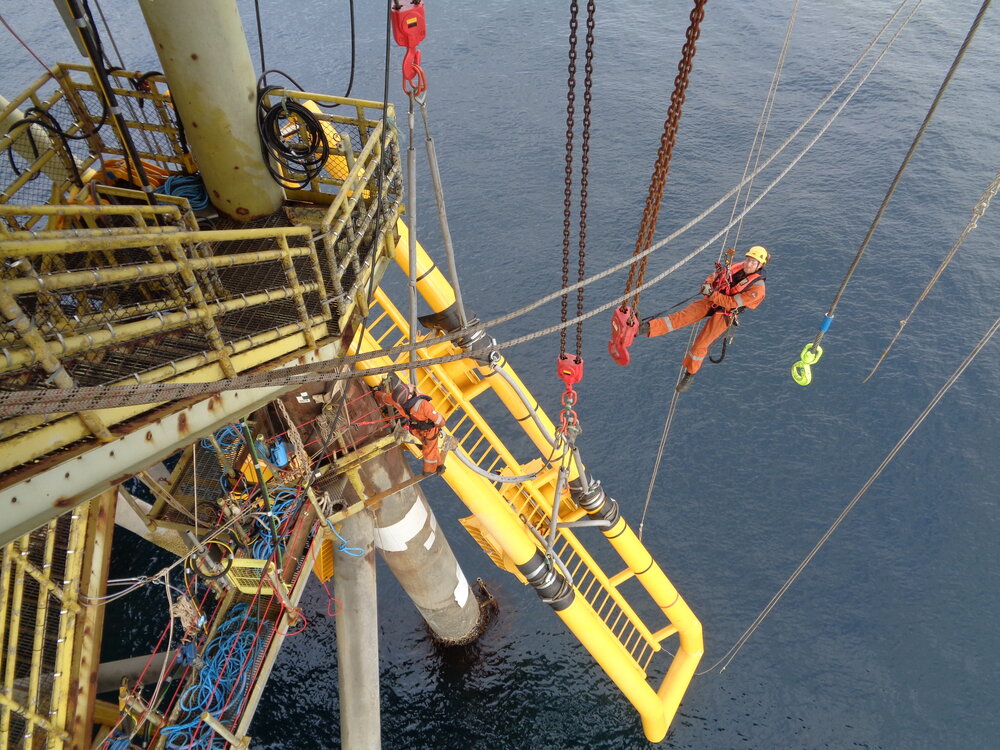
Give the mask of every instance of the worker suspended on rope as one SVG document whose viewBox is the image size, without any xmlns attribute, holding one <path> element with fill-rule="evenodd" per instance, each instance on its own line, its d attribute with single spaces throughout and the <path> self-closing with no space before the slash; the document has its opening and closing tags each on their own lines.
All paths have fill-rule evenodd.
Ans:
<svg viewBox="0 0 1000 750">
<path fill-rule="evenodd" d="M 737 319 L 742 310 L 756 308 L 765 298 L 765 280 L 761 271 L 770 258 L 768 252 L 763 246 L 753 246 L 747 251 L 744 261 L 727 266 L 717 263 L 717 270 L 707 278 L 701 289 L 699 298 L 681 310 L 665 317 L 653 317 L 642 322 L 637 332 L 653 338 L 706 319 L 683 363 L 686 372 L 675 389 L 679 392 L 687 390 L 701 366 L 712 343 L 732 326 L 738 324 Z"/>
<path fill-rule="evenodd" d="M 443 473 L 445 469 L 438 441 L 445 420 L 430 402 L 430 397 L 422 394 L 409 384 L 401 380 L 393 373 L 389 373 L 374 394 L 377 401 L 392 408 L 399 414 L 403 424 L 415 438 L 419 440 L 422 448 L 423 470 L 424 474 Z"/>
</svg>

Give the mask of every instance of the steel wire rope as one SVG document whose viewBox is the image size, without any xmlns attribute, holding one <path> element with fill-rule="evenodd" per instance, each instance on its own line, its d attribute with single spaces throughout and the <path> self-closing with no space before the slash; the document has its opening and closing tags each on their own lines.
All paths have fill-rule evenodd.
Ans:
<svg viewBox="0 0 1000 750">
<path fill-rule="evenodd" d="M 773 609 L 784 594 L 799 576 L 893 459 L 946 393 L 985 346 L 1000 327 L 1000 317 L 998 317 L 957 368 L 949 377 L 916 419 L 897 442 L 857 493 L 817 542 L 750 625 L 723 656 L 710 667 L 696 674 L 703 675 L 711 672 L 721 664 L 725 663 L 720 672 L 725 670 L 739 651 Z"/>
<path fill-rule="evenodd" d="M 391 55 L 391 9 L 393 0 L 386 0 L 386 22 L 385 37 L 382 127 L 380 135 L 380 150 L 376 181 L 377 207 L 370 255 L 372 260 L 366 297 L 368 311 L 362 318 L 356 334 L 352 337 L 346 349 L 351 349 L 356 336 L 360 346 L 364 339 L 371 307 L 370 303 L 374 293 L 375 264 L 374 257 L 377 252 L 384 221 L 383 210 L 383 181 L 386 175 L 385 158 L 388 119 L 387 115 L 389 84 L 389 71 Z M 320 510 L 318 503 L 314 502 L 310 491 L 316 472 L 309 470 L 301 489 L 313 504 L 318 514 L 341 541 L 340 551 L 351 556 L 362 556 L 365 550 L 350 546 L 334 525 Z M 335 428 L 347 401 L 347 388 L 345 385 L 330 424 Z M 330 439 L 320 430 L 321 447 L 320 456 L 329 455 Z M 357 377 L 359 373 L 354 370 L 343 377 Z"/>
<path fill-rule="evenodd" d="M 826 320 L 831 320 L 843 294 L 861 259 L 901 179 L 954 75 L 978 29 L 984 15 L 993 0 L 984 0 L 963 41 L 902 161 L 851 264 L 825 316 Z M 813 342 L 808 347 L 814 355 L 820 353 L 819 347 L 828 326 L 824 326 L 818 332 Z"/>
<path fill-rule="evenodd" d="M 972 210 L 972 217 L 938 267 L 909 312 L 900 323 L 896 332 L 872 369 L 862 382 L 868 382 L 889 353 L 898 338 L 918 307 L 928 295 L 969 234 L 976 226 L 988 208 L 991 200 L 1000 189 L 1000 170 L 976 203 Z"/>
<path fill-rule="evenodd" d="M 765 99 L 745 165 L 741 181 L 745 181 L 753 160 L 755 171 L 759 162 L 768 125 L 772 113 L 777 90 L 791 37 L 800 0 L 796 0 L 791 11 L 784 39 Z M 683 376 L 683 366 L 679 371 L 661 434 L 661 438 L 651 474 L 638 529 L 638 537 L 642 541 L 645 521 L 660 466 L 676 410 L 676 406 L 679 394 L 676 388 Z M 722 260 L 728 240 L 729 230 L 727 229 L 721 245 L 717 263 Z M 688 338 L 686 351 L 690 351 L 696 336 L 696 327 L 693 326 Z M 739 204 L 740 194 L 735 197 L 729 221 L 731 226 Z M 752 188 L 752 180 L 747 184 L 744 205 L 745 210 Z M 732 245 L 737 245 L 742 222 L 742 217 L 736 227 L 736 236 Z"/>
<path fill-rule="evenodd" d="M 442 241 L 449 270 L 449 278 L 455 297 L 455 307 L 460 327 L 464 329 L 468 325 L 468 321 L 460 286 L 458 272 L 450 228 L 448 220 L 440 171 L 437 159 L 435 143 L 430 131 L 426 103 L 426 91 L 416 97 L 420 109 L 425 135 L 425 146 L 438 216 Z"/>
<path fill-rule="evenodd" d="M 752 144 L 749 150 L 743 174 L 745 180 L 752 160 L 755 172 L 760 159 L 780 80 L 799 6 L 801 0 L 796 0 L 790 12 L 785 35 L 769 88 L 765 99 Z M 732 247 L 737 247 L 742 226 L 742 221 L 737 225 Z M 744 198 L 744 208 L 754 185 L 752 177 L 746 187 L 746 192 Z M 719 261 L 728 243 L 728 230 L 720 246 Z M 736 195 L 733 207 L 733 214 L 729 217 L 731 221 L 739 203 L 740 195 Z"/>
<path fill-rule="evenodd" d="M 53 69 L 46 65 L 34 51 L 14 30 L 5 19 L 1 13 L 0 16 L 0 22 L 11 34 L 48 73 L 52 74 Z"/>
<path fill-rule="evenodd" d="M 409 378 L 411 386 L 415 389 L 417 382 L 416 374 L 417 346 L 415 333 L 417 322 L 417 222 L 416 187 L 416 152 L 414 143 L 415 127 L 415 112 L 414 108 L 416 92 L 414 87 L 408 91 L 408 135 L 407 158 L 407 193 L 408 259 L 407 292 L 409 312 L 408 323 L 409 329 L 408 344 Z"/>
<path fill-rule="evenodd" d="M 396 365 L 371 368 L 349 372 L 322 372 L 322 368 L 343 367 L 404 351 L 405 346 L 340 357 L 335 360 L 285 368 L 284 378 L 274 378 L 272 373 L 242 376 L 224 381 L 178 385 L 154 383 L 134 386 L 98 386 L 40 391 L 12 391 L 0 393 L 0 405 L 11 409 L 10 416 L 49 412 L 38 411 L 43 404 L 54 409 L 100 408 L 104 404 L 120 405 L 149 403 L 248 387 L 264 387 L 268 385 L 299 385 L 320 380 L 346 379 L 359 374 L 381 374 L 399 369 Z M 737 217 L 702 245 L 632 292 L 642 291 L 659 283 L 703 251 L 760 202 L 795 166 L 825 133 L 873 72 L 920 6 L 919 0 L 909 14 L 853 88 L 809 142 L 793 159 Z M 849 78 L 909 0 L 903 0 L 844 76 L 795 130 L 751 175 L 748 181 L 767 168 L 801 132 Z M 492 328 L 521 316 L 578 288 L 600 280 L 632 265 L 639 256 L 634 256 L 585 280 L 548 294 L 522 307 L 482 324 L 483 329 Z M 631 294 L 624 294 L 582 316 L 489 347 L 498 350 L 510 348 L 547 335 L 608 310 L 626 300 Z M 643 252 L 648 255 L 662 248 L 701 222 L 735 194 L 745 181 L 733 188 L 693 219 Z M 422 360 L 422 366 L 449 362 L 470 357 L 468 352 Z M 462 334 L 457 332 L 422 340 L 427 345 L 459 338 Z M 119 395 L 104 397 L 111 389 L 119 390 Z M 307 372 L 314 376 L 312 381 L 298 376 Z M 86 400 L 86 408 L 76 402 Z"/>
</svg>

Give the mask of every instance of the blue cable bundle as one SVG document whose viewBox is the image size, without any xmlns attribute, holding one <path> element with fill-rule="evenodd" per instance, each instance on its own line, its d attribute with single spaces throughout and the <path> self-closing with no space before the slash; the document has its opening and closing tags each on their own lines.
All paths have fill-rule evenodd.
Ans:
<svg viewBox="0 0 1000 750">
<path fill-rule="evenodd" d="M 275 518 L 275 527 L 279 527 L 298 510 L 303 497 L 294 488 L 280 486 L 270 489 L 271 510 Z M 255 517 L 260 529 L 259 537 L 252 546 L 252 553 L 255 558 L 263 560 L 271 557 L 275 550 L 276 543 L 269 520 L 265 513 Z M 279 538 L 278 543 L 283 540 Z"/>
<path fill-rule="evenodd" d="M 203 654 L 203 664 L 196 683 L 188 687 L 181 695 L 178 705 L 186 717 L 171 725 L 163 728 L 160 732 L 167 738 L 166 747 L 170 750 L 189 748 L 197 750 L 225 750 L 229 744 L 208 727 L 201 727 L 203 731 L 199 732 L 201 712 L 207 711 L 220 720 L 226 711 L 238 709 L 250 684 L 254 666 L 264 646 L 264 639 L 256 640 L 257 618 L 247 615 L 249 604 L 241 603 L 232 608 L 228 617 L 205 648 Z"/>
<path fill-rule="evenodd" d="M 229 424 L 219 429 L 215 434 L 216 441 L 222 450 L 228 453 L 236 450 L 242 444 L 243 436 L 235 425 Z M 207 450 L 213 450 L 214 447 L 208 438 L 204 438 L 201 443 L 202 447 Z"/>
<path fill-rule="evenodd" d="M 161 189 L 163 193 L 188 199 L 192 210 L 203 210 L 210 206 L 209 197 L 200 174 L 192 175 L 175 175 L 167 178 Z"/>
</svg>

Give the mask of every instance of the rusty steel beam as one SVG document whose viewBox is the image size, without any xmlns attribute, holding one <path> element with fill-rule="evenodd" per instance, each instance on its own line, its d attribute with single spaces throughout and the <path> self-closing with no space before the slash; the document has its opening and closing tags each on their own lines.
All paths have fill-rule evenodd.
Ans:
<svg viewBox="0 0 1000 750">
<path fill-rule="evenodd" d="M 51 463 L 43 469 L 0 490 L 0 545 L 4 545 L 83 502 L 169 456 L 178 449 L 209 434 L 292 390 L 296 386 L 276 386 L 225 392 L 183 407 L 108 443 L 86 448 L 67 460 Z M 334 342 L 319 349 L 302 353 L 294 361 L 294 365 L 334 359 L 342 354 L 340 342 Z"/>
</svg>

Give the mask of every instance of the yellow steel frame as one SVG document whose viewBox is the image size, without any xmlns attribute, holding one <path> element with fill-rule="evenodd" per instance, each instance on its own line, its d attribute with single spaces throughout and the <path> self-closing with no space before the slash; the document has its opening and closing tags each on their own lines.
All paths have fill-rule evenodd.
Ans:
<svg viewBox="0 0 1000 750">
<path fill-rule="evenodd" d="M 233 376 L 258 365 L 270 342 L 299 336 L 298 347 L 315 348 L 331 316 L 318 255 L 308 227 L 207 231 L 188 231 L 176 206 L 132 207 L 0 206 L 0 215 L 56 216 L 77 213 L 81 216 L 111 215 L 171 218 L 180 225 L 153 234 L 139 226 L 132 235 L 94 236 L 95 230 L 68 230 L 35 238 L 20 232 L 0 233 L 0 258 L 15 258 L 23 276 L 0 280 L 0 311 L 15 329 L 1 340 L 0 375 L 40 364 L 60 388 L 76 385 L 62 364 L 69 358 L 101 356 L 100 352 L 151 336 L 180 335 L 192 330 L 204 331 L 209 347 L 199 354 L 143 373 L 124 371 L 118 383 L 174 381 L 214 379 Z M 91 434 L 107 439 L 107 427 L 152 407 L 142 406 L 65 415 L 30 416 L 0 421 L 0 438 L 9 441 L 0 458 L 0 472 Z M 125 283 L 161 284 L 167 295 L 130 308 L 108 312 L 100 326 L 88 316 L 59 319 L 27 315 L 18 298 L 72 294 L 77 290 L 95 290 Z M 217 296 L 217 290 L 200 282 L 196 273 L 255 266 L 266 263 L 278 264 L 287 281 L 283 287 L 246 294 Z M 236 340 L 223 340 L 216 320 L 232 311 L 263 309 L 289 299 L 297 311 L 299 322 L 255 331 Z M 137 248 L 147 250 L 153 261 L 66 271 L 64 263 L 49 264 L 50 272 L 36 271 L 52 259 L 71 258 L 74 254 L 104 253 Z M 273 249 L 206 257 L 203 249 L 219 242 L 268 241 Z M 304 303 L 306 294 L 315 294 L 320 301 L 318 314 L 309 314 Z M 300 257 L 310 270 L 310 279 L 300 278 L 294 261 Z"/>
<path fill-rule="evenodd" d="M 335 146 L 324 173 L 303 191 L 289 191 L 289 198 L 318 203 L 318 245 L 309 240 L 307 228 L 200 232 L 186 200 L 158 194 L 158 206 L 83 205 L 108 198 L 143 199 L 142 193 L 93 183 L 105 156 L 122 156 L 124 149 L 108 127 L 88 138 L 89 156 L 75 158 L 56 137 L 11 185 L 0 185 L 0 257 L 18 265 L 0 274 L 0 307 L 14 331 L 0 334 L 0 377 L 38 367 L 59 388 L 76 385 L 66 368 L 69 359 L 100 359 L 103 352 L 151 337 L 183 337 L 192 331 L 202 331 L 209 344 L 204 351 L 139 371 L 124 370 L 109 384 L 205 381 L 231 377 L 298 350 L 316 348 L 319 341 L 347 327 L 359 310 L 363 314 L 370 274 L 380 274 L 392 256 L 402 186 L 398 142 L 391 105 L 384 114 L 381 103 L 279 89 L 268 96 L 298 100 L 315 112 Z M 112 439 L 109 429 L 159 405 L 54 415 L 33 415 L 0 421 L 0 474 L 84 438 Z M 142 158 L 169 172 L 196 168 L 182 148 L 169 94 L 161 76 L 148 77 L 137 90 L 139 74 L 116 70 L 111 76 Z M 31 107 L 56 114 L 69 134 L 94 131 L 100 115 L 97 81 L 90 67 L 61 63 L 10 104 L 0 115 Z M 217 319 L 226 314 L 283 303 L 294 305 L 300 321 L 251 331 L 236 339 L 221 337 Z M 280 262 L 286 284 L 229 296 L 216 279 L 225 269 Z M 86 190 L 68 179 L 52 183 L 51 205 L 25 205 L 26 188 L 53 158 L 65 162 L 69 175 L 74 158 Z M 108 287 L 101 311 L 65 315 L 58 300 Z M 125 306 L 115 304 L 115 284 L 159 284 L 163 293 Z M 212 256 L 212 242 L 272 239 L 271 249 Z M 149 262 L 120 264 L 116 252 L 147 252 Z M 27 133 L 28 126 L 22 124 L 0 138 L 0 151 Z M 307 311 L 305 297 L 314 294 L 323 302 L 320 310 Z M 335 115 L 320 110 L 316 103 L 339 103 Z M 345 287 L 342 280 L 350 271 L 353 283 Z M 20 303 L 44 297 L 43 305 Z"/>
<path fill-rule="evenodd" d="M 625 566 L 613 575 L 606 574 L 573 530 L 559 526 L 552 555 L 569 574 L 576 595 L 570 607 L 556 612 L 640 713 L 647 739 L 658 741 L 664 737 L 703 652 L 701 624 L 624 519 L 619 519 L 613 527 L 602 531 Z M 487 390 L 493 391 L 537 446 L 542 458 L 549 454 L 557 432 L 539 408 L 541 427 L 525 417 L 525 407 L 518 392 L 528 393 L 508 363 L 499 361 L 507 377 L 488 377 L 481 363 L 469 359 L 438 365 L 420 366 L 418 361 L 458 352 L 450 342 L 416 348 L 418 387 L 446 419 L 449 432 L 458 439 L 460 449 L 482 469 L 514 477 L 530 474 L 541 465 L 541 458 L 518 462 L 472 401 Z M 516 567 L 547 551 L 544 541 L 550 530 L 556 481 L 554 469 L 515 485 L 492 482 L 459 461 L 448 459 L 444 478 L 475 516 L 463 522 L 496 563 L 524 580 Z M 359 348 L 366 352 L 408 342 L 408 323 L 380 289 L 376 291 L 372 321 Z M 647 624 L 629 602 L 620 587 L 634 577 L 666 619 L 661 623 Z M 444 309 L 454 301 L 453 292 L 439 271 L 425 275 L 417 287 L 434 310 Z M 663 641 L 678 634 L 678 649 L 661 684 L 655 688 L 646 680 L 654 655 L 662 650 Z M 561 499 L 560 522 L 578 520 L 586 515 L 567 494 Z M 398 228 L 401 237 L 396 250 L 396 259 L 405 268 L 409 253 L 405 227 Z M 432 262 L 418 245 L 418 268 L 432 269 Z M 395 361 L 401 370 L 410 366 L 405 354 Z M 388 365 L 392 361 L 383 358 L 367 364 Z M 368 376 L 373 386 L 379 377 Z"/>
<path fill-rule="evenodd" d="M 36 746 L 57 749 L 71 746 L 77 717 L 68 707 L 76 695 L 88 696 L 92 669 L 96 670 L 93 635 L 85 635 L 85 625 L 94 623 L 95 607 L 82 605 L 78 598 L 83 585 L 91 596 L 103 593 L 103 571 L 106 563 L 109 509 L 105 502 L 100 513 L 93 514 L 86 504 L 0 549 L 0 691 L 0 750 Z"/>
</svg>

